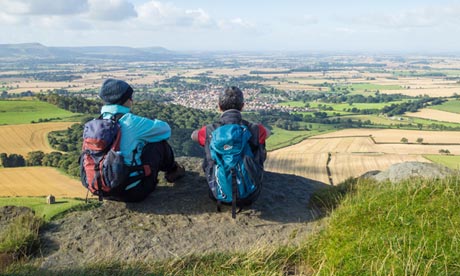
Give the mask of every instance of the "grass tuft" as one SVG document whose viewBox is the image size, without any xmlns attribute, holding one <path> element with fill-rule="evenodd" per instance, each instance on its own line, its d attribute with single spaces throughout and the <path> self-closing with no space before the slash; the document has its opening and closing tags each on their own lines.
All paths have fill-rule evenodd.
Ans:
<svg viewBox="0 0 460 276">
<path fill-rule="evenodd" d="M 40 227 L 43 223 L 43 220 L 32 214 L 23 214 L 14 219 L 0 234 L 0 253 L 6 253 L 12 255 L 16 260 L 20 258 L 26 257 L 33 253 L 39 246 L 39 231 Z"/>
</svg>

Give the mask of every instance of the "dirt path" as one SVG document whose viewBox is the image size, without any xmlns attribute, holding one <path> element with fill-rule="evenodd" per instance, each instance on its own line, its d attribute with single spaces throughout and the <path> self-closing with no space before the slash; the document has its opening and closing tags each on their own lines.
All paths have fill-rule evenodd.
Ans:
<svg viewBox="0 0 460 276">
<path fill-rule="evenodd" d="M 315 221 L 319 215 L 307 207 L 310 195 L 314 190 L 325 186 L 325 184 L 297 176 L 268 172 L 265 176 L 264 186 L 260 198 L 250 209 L 243 210 L 234 221 L 227 206 L 222 213 L 216 212 L 216 205 L 208 196 L 205 178 L 201 172 L 201 164 L 199 159 L 178 159 L 188 170 L 187 175 L 171 186 L 162 181 L 156 191 L 142 203 L 130 204 L 105 201 L 102 207 L 90 211 L 73 213 L 62 219 L 51 223 L 41 234 L 43 245 L 42 256 L 37 259 L 43 268 L 75 267 L 100 260 L 117 260 L 121 261 L 158 260 L 195 254 L 230 251 L 244 251 L 263 246 L 276 246 L 300 241 L 308 234 L 319 227 Z"/>
</svg>

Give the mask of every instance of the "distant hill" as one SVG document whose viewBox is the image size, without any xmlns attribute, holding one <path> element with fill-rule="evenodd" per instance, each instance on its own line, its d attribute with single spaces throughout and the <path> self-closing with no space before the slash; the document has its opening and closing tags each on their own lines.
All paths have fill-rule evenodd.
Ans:
<svg viewBox="0 0 460 276">
<path fill-rule="evenodd" d="M 132 61 L 136 61 L 140 60 L 145 61 L 149 61 L 170 59 L 176 57 L 183 57 L 184 55 L 169 50 L 162 47 L 137 48 L 118 46 L 100 46 L 78 47 L 48 47 L 38 43 L 26 43 L 22 44 L 0 44 L 0 60 L 10 61 L 19 60 L 53 60 L 57 61 L 62 60 L 109 60 Z"/>
</svg>

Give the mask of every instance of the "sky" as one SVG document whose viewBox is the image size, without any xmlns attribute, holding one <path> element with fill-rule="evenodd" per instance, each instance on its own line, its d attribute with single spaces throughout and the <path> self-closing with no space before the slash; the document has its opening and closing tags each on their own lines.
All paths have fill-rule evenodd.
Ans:
<svg viewBox="0 0 460 276">
<path fill-rule="evenodd" d="M 0 44 L 37 42 L 47 46 L 96 46 L 163 47 L 175 51 L 296 51 L 410 52 L 460 53 L 460 1 L 436 0 L 366 0 L 281 0 L 277 1 L 265 0 L 170 0 L 0 0 Z"/>
</svg>

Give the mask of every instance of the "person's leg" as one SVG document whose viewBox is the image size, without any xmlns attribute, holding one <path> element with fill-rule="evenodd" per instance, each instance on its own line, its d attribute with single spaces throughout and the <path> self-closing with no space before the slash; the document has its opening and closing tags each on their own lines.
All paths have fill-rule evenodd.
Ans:
<svg viewBox="0 0 460 276">
<path fill-rule="evenodd" d="M 143 200 L 157 187 L 159 170 L 165 172 L 166 181 L 173 182 L 184 174 L 185 170 L 175 162 L 172 149 L 166 140 L 158 142 L 146 144 L 143 149 L 141 156 L 142 165 L 149 165 L 151 170 L 151 174 L 143 179 L 138 185 L 128 190 L 122 191 L 121 200 L 128 202 L 137 202 Z"/>
<path fill-rule="evenodd" d="M 138 202 L 143 200 L 156 188 L 158 181 L 158 172 L 165 167 L 168 168 L 172 166 L 171 156 L 164 145 L 165 141 L 160 142 L 145 144 L 141 156 L 141 160 L 143 165 L 149 165 L 151 170 L 151 174 L 142 179 L 136 186 L 130 189 L 122 191 L 120 195 L 120 200 L 128 202 Z"/>
<path fill-rule="evenodd" d="M 143 164 L 149 164 L 152 170 L 152 174 L 154 177 L 155 181 L 157 181 L 159 171 L 165 172 L 165 179 L 169 182 L 173 182 L 179 178 L 185 173 L 185 169 L 175 162 L 173 151 L 169 144 L 165 140 L 160 142 L 152 143 L 147 144 L 144 148 L 141 158 Z"/>
<path fill-rule="evenodd" d="M 139 202 L 143 200 L 152 192 L 153 192 L 156 186 L 157 182 L 150 179 L 143 179 L 136 186 L 130 189 L 126 190 L 123 191 L 120 196 L 117 200 L 123 201 L 126 202 Z"/>
</svg>

